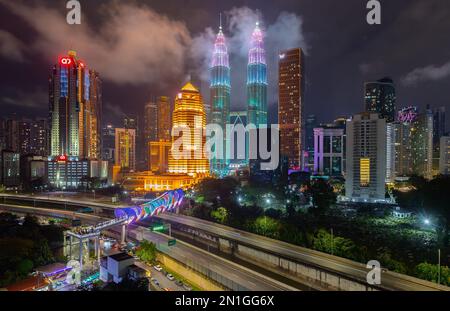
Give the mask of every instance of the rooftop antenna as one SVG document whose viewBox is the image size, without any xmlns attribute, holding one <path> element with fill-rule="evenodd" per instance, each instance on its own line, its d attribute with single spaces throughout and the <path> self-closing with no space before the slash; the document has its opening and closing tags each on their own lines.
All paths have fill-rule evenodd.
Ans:
<svg viewBox="0 0 450 311">
<path fill-rule="evenodd" d="M 222 30 L 222 14 L 220 13 L 219 12 L 220 20 L 219 30 Z"/>
</svg>

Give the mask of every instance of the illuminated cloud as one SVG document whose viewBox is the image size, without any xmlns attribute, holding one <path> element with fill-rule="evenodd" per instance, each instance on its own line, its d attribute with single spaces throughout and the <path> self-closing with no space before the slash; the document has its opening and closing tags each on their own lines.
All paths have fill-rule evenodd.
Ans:
<svg viewBox="0 0 450 311">
<path fill-rule="evenodd" d="M 429 81 L 434 81 L 444 79 L 450 76 L 450 62 L 449 62 L 441 66 L 432 65 L 421 68 L 417 68 L 413 70 L 406 75 L 402 79 L 402 84 L 406 86 L 412 86 L 416 85 L 420 82 Z"/>
<path fill-rule="evenodd" d="M 55 63 L 56 53 L 63 53 L 71 48 L 75 49 L 80 57 L 101 73 L 102 77 L 117 83 L 141 84 L 146 83 L 163 83 L 175 75 L 180 75 L 184 71 L 186 50 L 192 41 L 188 30 L 184 23 L 171 20 L 167 17 L 157 13 L 145 5 L 127 4 L 116 2 L 103 6 L 101 24 L 93 26 L 87 19 L 83 19 L 81 25 L 68 25 L 64 15 L 59 11 L 49 7 L 26 5 L 19 1 L 10 2 L 0 0 L 3 4 L 30 24 L 37 35 L 31 47 L 47 57 L 50 63 Z"/>
</svg>

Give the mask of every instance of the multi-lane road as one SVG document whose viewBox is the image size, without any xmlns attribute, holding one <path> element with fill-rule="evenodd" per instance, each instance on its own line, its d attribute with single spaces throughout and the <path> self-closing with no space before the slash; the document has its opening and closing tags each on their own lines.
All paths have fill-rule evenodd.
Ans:
<svg viewBox="0 0 450 311">
<path fill-rule="evenodd" d="M 235 241 L 242 245 L 249 246 L 261 250 L 270 254 L 274 254 L 293 261 L 306 264 L 328 271 L 343 275 L 356 280 L 366 281 L 366 277 L 369 270 L 365 265 L 339 257 L 330 255 L 261 236 L 203 220 L 197 218 L 167 213 L 156 216 L 165 221 L 181 224 L 194 228 L 198 228 L 205 232 L 230 240 Z M 450 290 L 449 288 L 408 276 L 388 271 L 382 272 L 382 287 L 391 290 L 418 291 Z"/>
<path fill-rule="evenodd" d="M 192 267 L 198 267 L 202 268 L 213 277 L 222 277 L 234 282 L 229 286 L 238 286 L 241 290 L 262 291 L 291 291 L 297 289 L 232 262 L 207 252 L 189 244 L 179 241 L 173 246 L 169 248 L 168 243 L 169 237 L 148 231 L 147 228 L 129 225 L 129 235 L 139 238 L 142 237 L 159 245 L 159 249 L 173 258 Z M 21 213 L 28 213 L 45 216 L 62 217 L 67 217 L 71 218 L 75 216 L 88 224 L 93 224 L 107 220 L 103 217 L 93 215 L 76 213 L 62 210 L 55 210 L 44 208 L 37 208 L 25 206 L 8 205 L 0 204 L 0 209 Z"/>
<path fill-rule="evenodd" d="M 216 236 L 235 241 L 239 244 L 244 245 L 297 262 L 306 264 L 316 267 L 320 270 L 332 272 L 365 283 L 368 270 L 365 265 L 353 261 L 308 249 L 243 231 L 195 218 L 173 214 L 162 214 L 158 216 L 162 220 L 185 225 L 202 230 Z M 429 282 L 401 274 L 388 271 L 384 271 L 382 275 L 382 288 L 389 290 L 422 291 L 429 291 L 438 290 L 449 291 L 448 287 L 442 286 Z M 61 199 L 51 198 L 49 202 L 84 205 L 89 207 L 108 208 L 112 209 L 115 208 L 107 204 L 65 199 Z M 48 197 L 34 197 L 18 196 L 10 195 L 11 198 L 48 201 Z M 192 245 L 188 244 L 190 249 L 194 248 Z M 203 251 L 197 248 L 197 251 Z"/>
</svg>

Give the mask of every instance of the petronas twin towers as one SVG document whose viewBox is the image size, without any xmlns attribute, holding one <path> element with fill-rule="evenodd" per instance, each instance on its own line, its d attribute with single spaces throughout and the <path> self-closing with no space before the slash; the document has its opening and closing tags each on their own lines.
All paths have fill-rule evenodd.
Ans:
<svg viewBox="0 0 450 311">
<path fill-rule="evenodd" d="M 263 33 L 259 26 L 257 22 L 252 37 L 248 55 L 247 76 L 247 124 L 255 124 L 256 126 L 267 125 L 267 68 L 265 54 Z M 231 83 L 229 57 L 225 36 L 220 25 L 219 31 L 216 38 L 211 65 L 210 87 L 211 95 L 211 115 L 210 119 L 211 123 L 220 124 L 225 131 L 226 125 L 230 123 L 230 105 Z M 226 174 L 229 163 L 228 159 L 211 159 L 211 171 L 218 176 L 222 176 Z M 224 140 L 224 150 L 229 144 L 230 138 L 225 135 Z"/>
</svg>

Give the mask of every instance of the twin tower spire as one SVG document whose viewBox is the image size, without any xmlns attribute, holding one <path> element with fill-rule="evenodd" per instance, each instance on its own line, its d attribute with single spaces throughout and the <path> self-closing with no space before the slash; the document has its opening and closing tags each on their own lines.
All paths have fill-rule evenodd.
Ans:
<svg viewBox="0 0 450 311">
<path fill-rule="evenodd" d="M 250 46 L 248 54 L 247 77 L 247 124 L 254 124 L 258 126 L 267 124 L 267 70 L 264 43 L 264 35 L 257 22 L 250 40 Z M 219 31 L 216 37 L 212 58 L 210 72 L 211 109 L 210 122 L 221 125 L 224 130 L 230 122 L 230 105 L 231 83 L 229 55 L 225 36 L 223 32 L 221 14 L 220 21 Z M 228 160 L 219 160 L 213 159 L 211 162 L 211 169 L 217 176 L 225 175 L 229 164 Z M 228 138 L 224 137 L 224 146 L 228 146 Z"/>
</svg>

